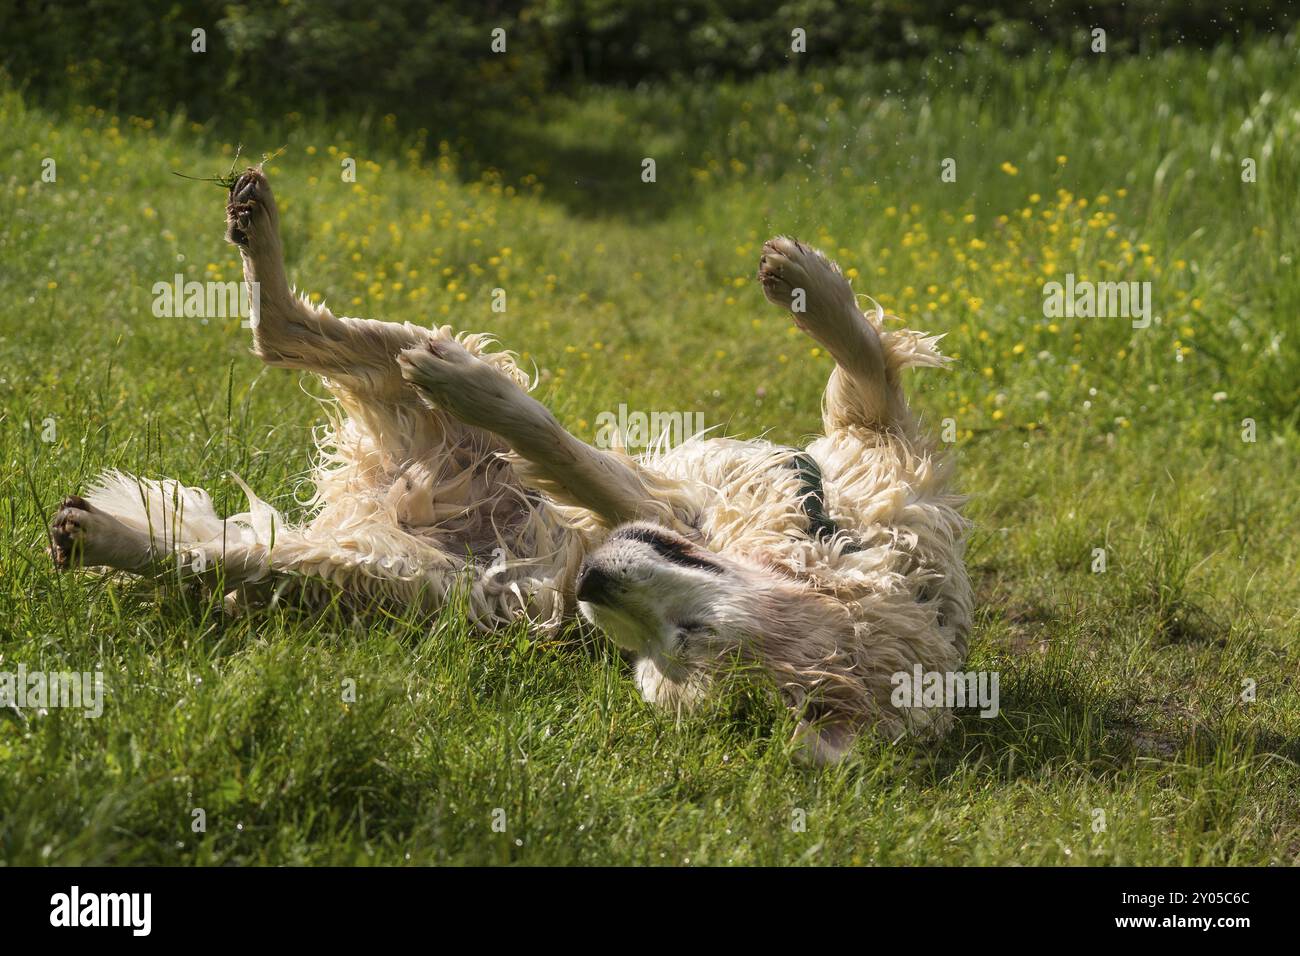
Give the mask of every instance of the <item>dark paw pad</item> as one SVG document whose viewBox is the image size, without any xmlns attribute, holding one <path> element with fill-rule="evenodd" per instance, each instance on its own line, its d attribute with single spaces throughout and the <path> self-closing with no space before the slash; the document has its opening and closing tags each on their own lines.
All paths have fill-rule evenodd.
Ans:
<svg viewBox="0 0 1300 956">
<path fill-rule="evenodd" d="M 241 247 L 247 245 L 249 240 L 248 232 L 251 220 L 264 193 L 265 178 L 261 172 L 250 167 L 231 185 L 227 207 L 227 240 Z"/>
<path fill-rule="evenodd" d="M 79 564 L 84 552 L 84 529 L 81 521 L 89 512 L 89 505 L 82 497 L 71 495 L 63 500 L 61 509 L 56 515 L 50 527 L 51 553 L 56 569 L 66 570 Z"/>
</svg>

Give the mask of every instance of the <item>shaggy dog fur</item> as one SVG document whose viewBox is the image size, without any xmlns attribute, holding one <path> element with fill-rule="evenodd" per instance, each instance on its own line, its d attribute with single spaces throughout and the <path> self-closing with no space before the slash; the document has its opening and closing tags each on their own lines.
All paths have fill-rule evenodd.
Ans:
<svg viewBox="0 0 1300 956">
<path fill-rule="evenodd" d="M 240 248 L 246 282 L 259 284 L 258 307 L 252 317 L 254 353 L 271 365 L 315 372 L 338 400 L 333 422 L 320 433 L 309 524 L 289 523 L 245 486 L 249 510 L 222 519 L 201 489 L 108 471 L 85 494 L 66 498 L 51 527 L 51 548 L 57 567 L 89 566 L 186 577 L 229 590 L 228 602 L 264 598 L 289 586 L 311 592 L 330 584 L 362 606 L 381 600 L 439 606 L 463 588 L 474 624 L 489 629 L 523 617 L 542 630 L 558 629 L 577 608 L 638 657 L 635 677 L 646 699 L 677 708 L 698 700 L 723 669 L 746 664 L 768 675 L 800 718 L 798 741 L 804 754 L 820 762 L 841 758 L 859 731 L 942 730 L 947 711 L 891 705 L 892 675 L 920 666 L 927 671 L 952 671 L 964 662 L 973 601 L 962 561 L 964 526 L 945 466 L 922 436 L 900 386 L 905 367 L 943 365 L 934 337 L 884 327 L 883 314 L 864 315 L 840 269 L 815 250 L 784 237 L 766 243 L 758 272 L 765 294 L 836 359 L 823 402 L 824 435 L 802 451 L 761 442 L 698 438 L 636 458 L 588 446 L 571 435 L 533 398 L 512 353 L 494 349 L 489 336 L 337 316 L 293 294 L 284 269 L 276 204 L 261 169 L 249 169 L 233 184 L 227 209 L 228 238 Z"/>
</svg>

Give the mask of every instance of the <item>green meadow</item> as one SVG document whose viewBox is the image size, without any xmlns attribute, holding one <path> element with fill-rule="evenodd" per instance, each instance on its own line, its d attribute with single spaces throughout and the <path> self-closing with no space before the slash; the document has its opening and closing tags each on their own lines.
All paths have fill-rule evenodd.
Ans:
<svg viewBox="0 0 1300 956">
<path fill-rule="evenodd" d="M 980 55 L 778 72 L 745 82 L 597 90 L 456 130 L 415 129 L 380 115 L 138 116 L 45 104 L 12 85 L 0 91 L 0 671 L 102 671 L 103 716 L 53 706 L 0 711 L 0 862 L 12 864 L 1293 864 L 1300 861 L 1300 482 L 1300 100 L 1298 35 L 1235 47 L 1142 56 Z M 53 571 L 44 531 L 60 500 L 109 466 L 210 488 L 222 513 L 243 510 L 235 474 L 288 514 L 301 517 L 324 389 L 313 377 L 261 366 L 238 319 L 155 316 L 156 283 L 239 280 L 238 254 L 224 242 L 224 193 L 209 178 L 263 157 L 280 205 L 291 280 L 340 313 L 493 332 L 537 371 L 537 393 L 576 435 L 592 440 L 598 415 L 620 409 L 698 413 L 721 433 L 795 443 L 815 434 L 830 360 L 764 300 L 753 274 L 764 238 L 790 233 L 825 250 L 900 323 L 945 335 L 952 369 L 911 372 L 910 393 L 930 428 L 948 438 L 973 524 L 967 557 L 979 600 L 969 668 L 1000 674 L 1000 713 L 989 720 L 969 710 L 943 742 L 864 740 L 846 765 L 815 771 L 791 764 L 789 719 L 761 687 L 679 719 L 643 705 L 614 646 L 585 628 L 546 640 L 522 627 L 488 636 L 467 630 L 460 608 L 362 617 L 285 606 L 228 616 L 220 599 L 169 583 Z M 1147 317 L 1046 314 L 1044 286 L 1068 282 L 1148 282 Z"/>
</svg>

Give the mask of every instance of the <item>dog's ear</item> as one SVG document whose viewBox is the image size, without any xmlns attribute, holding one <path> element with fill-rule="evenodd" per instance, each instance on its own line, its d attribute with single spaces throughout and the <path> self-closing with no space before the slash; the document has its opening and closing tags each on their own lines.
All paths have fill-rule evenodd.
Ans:
<svg viewBox="0 0 1300 956">
<path fill-rule="evenodd" d="M 793 740 L 799 760 L 822 766 L 838 762 L 851 750 L 868 709 L 869 691 L 856 665 L 854 623 L 846 607 L 831 597 L 797 585 L 772 589 L 765 597 L 761 647 L 762 662 L 775 678 L 789 706 L 800 719 Z"/>
<path fill-rule="evenodd" d="M 813 766 L 828 766 L 841 762 L 851 751 L 858 734 L 851 720 L 840 716 L 829 715 L 818 718 L 801 720 L 796 729 L 793 740 L 796 759 Z"/>
</svg>

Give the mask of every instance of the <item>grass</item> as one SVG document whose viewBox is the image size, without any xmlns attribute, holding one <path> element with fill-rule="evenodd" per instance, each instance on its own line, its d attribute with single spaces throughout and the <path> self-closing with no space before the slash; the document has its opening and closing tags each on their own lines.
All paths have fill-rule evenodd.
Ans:
<svg viewBox="0 0 1300 956">
<path fill-rule="evenodd" d="M 103 670 L 108 702 L 98 721 L 62 709 L 0 716 L 0 858 L 5 863 L 1288 864 L 1300 861 L 1297 542 L 1300 519 L 1300 283 L 1294 263 L 1300 220 L 1297 36 L 1232 49 L 1124 57 L 948 58 L 771 75 L 746 84 L 596 92 L 447 139 L 380 118 L 228 117 L 213 123 L 48 109 L 9 88 L 0 93 L 0 140 L 7 145 L 0 202 L 0 482 L 0 669 Z M 597 635 L 468 634 L 458 610 L 361 620 L 282 609 L 226 618 L 218 599 L 125 579 L 53 573 L 43 531 L 58 499 L 109 465 L 211 488 L 221 510 L 239 509 L 232 471 L 290 512 L 307 468 L 320 384 L 252 360 L 239 320 L 155 318 L 154 282 L 239 278 L 217 188 L 170 175 L 223 176 L 242 142 L 245 155 L 271 154 L 292 276 L 344 313 L 493 330 L 539 368 L 541 395 L 574 432 L 591 439 L 599 410 L 695 410 L 733 434 L 794 442 L 814 432 L 829 360 L 763 301 L 752 277 L 760 241 L 778 231 L 805 237 L 856 270 L 856 284 L 916 327 L 946 333 L 954 371 L 916 373 L 911 392 L 933 428 L 949 417 L 974 526 L 968 557 L 980 601 L 970 667 L 1001 673 L 1001 714 L 990 721 L 969 712 L 943 743 L 865 741 L 852 764 L 819 773 L 790 766 L 786 717 L 757 689 L 678 722 L 641 704 L 620 657 Z M 1152 282 L 1157 322 L 1043 317 L 1043 282 L 1078 277 Z M 344 157 L 357 158 L 357 183 L 340 180 Z M 656 159 L 657 183 L 641 182 L 642 158 Z M 41 183 L 42 159 L 57 162 L 57 183 Z M 507 289 L 507 312 L 490 310 L 494 287 Z M 957 182 L 940 181 L 943 159 L 956 159 Z M 1241 182 L 1243 158 L 1256 160 L 1257 182 Z"/>
</svg>

